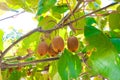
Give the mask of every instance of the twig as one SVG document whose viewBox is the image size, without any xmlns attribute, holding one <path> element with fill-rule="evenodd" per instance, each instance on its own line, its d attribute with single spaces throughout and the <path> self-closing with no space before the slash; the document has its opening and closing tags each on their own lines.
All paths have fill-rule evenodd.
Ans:
<svg viewBox="0 0 120 80">
<path fill-rule="evenodd" d="M 62 26 L 62 24 L 66 22 L 70 17 L 74 12 L 75 14 L 75 12 L 79 7 L 79 6 L 82 2 L 82 0 L 79 0 L 77 4 L 73 10 L 74 11 L 72 11 L 66 15 L 66 16 L 62 18 L 60 22 L 56 25 L 55 26 L 54 28 Z M 50 29 L 50 31 L 51 31 L 51 30 Z"/>
<path fill-rule="evenodd" d="M 19 67 L 20 66 L 21 67 L 26 66 L 32 64 L 30 65 L 35 65 L 35 64 L 43 62 L 47 62 L 57 60 L 61 58 L 58 57 L 52 57 L 54 58 L 49 58 L 38 60 L 27 62 L 18 63 L 14 64 L 10 64 L 3 62 L 2 63 L 2 67 L 0 68 L 4 69 L 14 67 Z M 84 62 L 89 69 L 89 67 L 87 65 L 85 58 L 83 53 L 79 53 L 76 55 L 81 56 L 83 64 Z"/>
<path fill-rule="evenodd" d="M 99 9 L 92 12 L 88 14 L 82 16 L 78 18 L 67 23 L 62 26 L 70 25 L 68 24 L 73 23 L 77 21 L 90 15 L 98 12 L 112 6 L 118 4 L 118 2 L 114 2 L 116 3 L 113 3 L 109 5 Z"/>
<path fill-rule="evenodd" d="M 58 57 L 53 57 L 55 58 L 50 58 L 46 59 L 38 60 L 28 62 L 24 62 L 15 64 L 10 64 L 2 63 L 1 69 L 2 67 L 2 69 L 7 68 L 15 67 L 19 66 L 23 67 L 21 66 L 31 65 L 29 64 L 34 65 L 41 62 L 46 62 L 50 61 L 57 60 L 60 58 Z"/>
<path fill-rule="evenodd" d="M 28 49 L 27 48 L 27 53 L 28 51 L 27 55 L 23 56 L 18 56 L 13 58 L 7 59 L 3 62 L 11 62 L 15 60 L 24 60 L 32 56 L 33 53 L 34 55 L 34 52 L 32 50 Z"/>
<path fill-rule="evenodd" d="M 0 20 L 1 21 L 11 18 L 12 18 L 21 14 L 25 12 L 26 11 L 23 11 L 21 12 L 8 17 L 1 19 Z"/>
<path fill-rule="evenodd" d="M 81 77 L 85 75 L 86 75 L 90 74 L 87 72 L 83 72 L 85 73 L 81 73 L 80 76 Z"/>
<path fill-rule="evenodd" d="M 91 15 L 105 9 L 114 5 L 118 4 L 118 2 L 114 2 L 116 3 L 113 3 L 109 5 L 99 9 L 87 14 L 80 17 L 76 19 L 64 24 L 62 23 L 58 25 L 56 26 L 58 27 L 55 27 L 52 29 L 46 31 L 46 32 L 50 32 L 61 28 L 75 22 L 81 19 Z"/>
</svg>

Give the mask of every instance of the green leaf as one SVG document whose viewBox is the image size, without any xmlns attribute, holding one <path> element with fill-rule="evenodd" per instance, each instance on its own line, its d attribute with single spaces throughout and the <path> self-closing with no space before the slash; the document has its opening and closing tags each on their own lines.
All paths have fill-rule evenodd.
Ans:
<svg viewBox="0 0 120 80">
<path fill-rule="evenodd" d="M 114 14 L 110 14 L 109 17 L 109 25 L 111 30 L 118 29 L 120 29 L 120 13 L 112 13 Z"/>
<path fill-rule="evenodd" d="M 61 19 L 62 15 L 56 12 L 53 12 L 52 10 L 52 16 L 58 19 Z"/>
<path fill-rule="evenodd" d="M 107 22 L 107 17 L 98 17 L 98 25 L 101 30 L 104 30 L 104 28 Z"/>
<path fill-rule="evenodd" d="M 57 61 L 56 61 L 54 62 L 53 62 L 50 64 L 49 73 L 51 77 L 52 80 L 53 80 L 53 76 L 54 77 L 57 72 L 58 74 L 57 65 Z"/>
<path fill-rule="evenodd" d="M 68 71 L 70 78 L 76 78 L 75 63 L 73 58 L 72 60 L 72 55 L 67 55 L 69 56 L 67 60 L 68 60 L 68 70 L 70 71 Z M 67 53 L 69 54 L 70 54 L 72 53 Z M 68 52 L 64 52 L 66 53 Z"/>
<path fill-rule="evenodd" d="M 52 7 L 52 11 L 51 11 L 53 16 L 58 19 L 61 19 L 61 14 L 67 11 L 68 9 L 68 8 L 67 4 L 62 4 L 60 5 L 54 6 Z"/>
<path fill-rule="evenodd" d="M 104 50 L 107 50 L 109 48 L 110 49 L 110 48 L 113 48 L 112 43 L 110 42 L 109 38 L 101 32 L 101 31 L 96 28 L 94 26 L 85 26 L 85 31 L 84 34 L 86 39 L 89 42 L 89 44 L 93 44 L 89 46 L 97 48 L 98 52 L 100 50 L 101 51 L 101 48 L 104 51 Z M 107 46 L 106 46 L 107 45 Z M 111 46 L 112 46 L 112 47 Z M 105 47 L 105 48 L 104 47 Z M 104 48 L 104 49 L 103 49 Z"/>
<path fill-rule="evenodd" d="M 31 61 L 35 60 L 35 56 L 31 56 L 33 57 L 30 57 L 24 60 L 27 61 Z"/>
<path fill-rule="evenodd" d="M 72 24 L 73 28 L 78 29 L 83 29 L 86 23 L 85 18 L 81 19 Z M 70 17 L 71 20 L 75 20 L 75 19 L 84 15 L 84 12 L 77 12 Z M 83 33 L 83 30 L 77 30 L 76 33 L 79 34 Z"/>
<path fill-rule="evenodd" d="M 9 79 L 7 80 L 20 80 L 21 76 L 21 72 L 20 72 L 17 70 L 13 70 L 11 74 L 10 75 Z"/>
<path fill-rule="evenodd" d="M 40 37 L 39 39 L 40 35 L 40 33 L 38 32 L 36 32 L 34 33 L 28 37 L 24 39 L 22 45 L 24 46 L 21 46 L 25 48 L 23 49 L 27 49 L 32 45 L 33 45 L 32 48 L 34 46 L 35 47 L 39 41 Z"/>
<path fill-rule="evenodd" d="M 85 19 L 84 18 L 77 21 L 74 23 L 73 24 L 74 27 L 77 28 L 83 28 L 85 25 Z M 71 20 L 73 20 L 79 17 L 84 15 L 84 13 L 82 12 L 76 12 L 71 18 Z"/>
<path fill-rule="evenodd" d="M 92 24 L 96 23 L 95 19 L 91 17 L 87 17 L 86 20 L 86 25 L 91 26 L 92 26 Z"/>
<path fill-rule="evenodd" d="M 37 32 L 33 33 L 33 34 L 29 36 L 24 39 L 23 38 L 22 44 L 17 51 L 17 56 L 22 56 L 26 54 L 27 49 L 37 50 L 36 49 L 40 39 L 40 33 L 38 32 Z"/>
<path fill-rule="evenodd" d="M 116 49 L 119 54 L 120 52 L 120 38 L 111 38 L 111 40 Z"/>
<path fill-rule="evenodd" d="M 117 7 L 117 11 L 120 12 L 120 5 Z"/>
<path fill-rule="evenodd" d="M 120 36 L 120 32 L 110 31 L 109 32 L 110 36 L 113 38 L 119 38 Z"/>
<path fill-rule="evenodd" d="M 64 39 L 65 38 L 67 34 L 65 33 L 67 33 L 66 29 L 62 28 L 64 29 L 60 29 L 59 32 L 60 32 L 59 35 L 60 36 Z"/>
<path fill-rule="evenodd" d="M 0 49 L 2 52 L 3 48 L 3 37 L 4 33 L 3 30 L 0 29 Z"/>
<path fill-rule="evenodd" d="M 96 9 L 100 8 L 100 4 L 99 6 L 100 2 L 98 1 L 96 2 L 95 0 L 94 2 L 90 2 L 88 5 L 88 8 L 93 10 L 97 10 Z"/>
<path fill-rule="evenodd" d="M 68 80 L 68 75 L 67 66 L 67 62 L 66 58 L 67 60 L 67 56 L 64 52 L 63 54 L 60 58 L 58 62 L 58 72 L 60 75 L 62 80 Z"/>
<path fill-rule="evenodd" d="M 96 4 L 97 2 L 100 6 L 101 4 L 101 0 L 96 0 Z"/>
<path fill-rule="evenodd" d="M 101 31 L 94 27 L 94 26 L 85 26 L 85 32 L 84 32 L 84 35 L 85 35 L 87 41 L 89 41 L 90 44 L 92 44 L 91 47 L 94 47 L 101 51 L 100 49 L 101 49 L 107 45 L 108 48 L 111 46 L 109 39 L 107 38 L 107 36 L 104 35 Z M 101 46 L 100 44 L 102 44 Z M 104 41 L 106 41 L 104 42 Z M 104 44 L 103 44 L 104 43 Z"/>
<path fill-rule="evenodd" d="M 37 10 L 39 0 L 25 0 L 25 2 L 26 4 L 24 5 L 27 5 L 22 8 L 29 12 L 35 13 Z"/>
<path fill-rule="evenodd" d="M 78 77 L 80 73 L 82 68 L 81 65 L 81 61 L 77 55 L 74 55 L 66 49 L 65 49 L 63 54 L 60 58 L 59 62 L 58 63 L 58 71 L 62 79 L 63 80 L 67 80 L 71 79 L 76 78 Z"/>
<path fill-rule="evenodd" d="M 60 13 L 61 14 L 65 12 L 69 9 L 67 5 L 68 4 L 61 4 L 63 5 L 54 6 L 52 9 L 53 12 Z"/>
<path fill-rule="evenodd" d="M 43 13 L 47 12 L 49 9 L 53 7 L 57 0 L 40 0 L 38 6 L 37 16 L 42 14 Z"/>
<path fill-rule="evenodd" d="M 75 66 L 74 69 L 75 67 L 75 73 L 76 71 L 75 76 L 76 77 L 78 77 L 81 72 L 82 68 L 81 61 L 78 56 L 79 55 L 74 55 L 73 58 Z"/>
<path fill-rule="evenodd" d="M 41 27 L 43 28 L 41 29 L 48 30 L 54 27 L 57 22 L 56 21 L 53 17 L 49 16 L 44 17 L 41 21 L 40 21 L 38 25 Z"/>
<path fill-rule="evenodd" d="M 102 75 L 104 77 L 109 79 L 110 80 L 120 80 L 120 75 L 119 77 L 120 69 L 120 59 L 118 55 L 117 56 L 117 52 L 116 50 L 112 44 L 109 38 L 105 35 L 99 30 L 92 26 L 86 26 L 85 29 L 85 34 L 84 32 L 85 37 L 88 42 L 90 47 L 95 48 L 96 48 L 96 50 L 92 52 L 91 56 L 90 57 L 87 62 L 90 67 L 90 72 L 96 75 Z M 114 75 L 114 76 L 111 75 L 115 74 Z"/>
</svg>

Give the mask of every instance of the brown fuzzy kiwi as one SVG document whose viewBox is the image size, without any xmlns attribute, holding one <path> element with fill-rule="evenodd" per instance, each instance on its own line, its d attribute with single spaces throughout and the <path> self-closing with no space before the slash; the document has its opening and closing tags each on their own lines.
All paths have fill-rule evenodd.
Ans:
<svg viewBox="0 0 120 80">
<path fill-rule="evenodd" d="M 47 53 L 48 49 L 48 44 L 47 46 L 46 42 L 42 41 L 38 46 L 37 53 L 38 51 L 39 55 L 43 56 L 44 55 Z"/>
<path fill-rule="evenodd" d="M 58 53 L 59 52 L 55 52 L 53 49 L 51 44 L 50 43 L 48 50 L 48 54 L 53 57 L 57 55 Z"/>
<path fill-rule="evenodd" d="M 60 52 L 64 50 L 64 43 L 63 39 L 59 36 L 56 36 L 52 41 L 52 46 L 54 51 L 56 52 Z"/>
<path fill-rule="evenodd" d="M 72 36 L 68 38 L 67 42 L 67 46 L 70 51 L 75 52 L 78 48 L 79 45 L 78 40 L 76 37 Z"/>
</svg>

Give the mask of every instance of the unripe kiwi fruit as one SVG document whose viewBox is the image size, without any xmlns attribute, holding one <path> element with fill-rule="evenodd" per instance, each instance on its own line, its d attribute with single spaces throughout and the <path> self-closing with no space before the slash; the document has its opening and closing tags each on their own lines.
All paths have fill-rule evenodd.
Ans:
<svg viewBox="0 0 120 80">
<path fill-rule="evenodd" d="M 57 55 L 58 53 L 59 52 L 55 52 L 53 49 L 51 44 L 50 43 L 48 50 L 48 54 L 53 57 Z"/>
<path fill-rule="evenodd" d="M 67 42 L 67 46 L 70 51 L 75 52 L 78 48 L 79 45 L 78 40 L 76 37 L 72 36 L 68 38 Z"/>
<path fill-rule="evenodd" d="M 45 41 L 41 41 L 43 42 L 39 43 L 37 51 L 39 54 L 40 55 L 42 56 L 46 54 L 48 50 L 48 46 L 46 42 Z"/>
<path fill-rule="evenodd" d="M 63 39 L 59 36 L 56 36 L 52 41 L 52 47 L 55 52 L 61 52 L 64 48 L 64 43 Z"/>
</svg>

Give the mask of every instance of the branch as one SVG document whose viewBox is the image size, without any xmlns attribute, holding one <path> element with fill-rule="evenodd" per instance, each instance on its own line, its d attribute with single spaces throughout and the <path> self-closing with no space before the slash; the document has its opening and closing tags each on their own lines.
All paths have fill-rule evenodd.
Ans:
<svg viewBox="0 0 120 80">
<path fill-rule="evenodd" d="M 21 12 L 8 17 L 1 19 L 0 20 L 1 21 L 11 18 L 12 18 L 21 14 L 25 12 L 26 11 L 23 11 Z"/>
<path fill-rule="evenodd" d="M 60 58 L 58 57 L 53 57 L 55 58 L 50 58 L 39 60 L 32 61 L 28 62 L 24 62 L 15 64 L 10 64 L 2 63 L 2 64 L 1 68 L 4 69 L 6 68 L 17 67 L 17 66 L 20 67 L 28 65 L 32 64 L 30 65 L 34 65 L 41 62 L 46 62 L 50 61 L 57 60 Z"/>
<path fill-rule="evenodd" d="M 52 29 L 45 31 L 47 32 L 51 32 L 58 29 L 63 28 L 63 27 L 75 22 L 81 19 L 91 15 L 105 9 L 114 5 L 118 4 L 118 2 L 114 2 L 116 3 L 113 3 L 109 5 L 99 9 L 87 14 L 75 19 L 76 20 L 73 20 L 69 22 L 64 24 L 62 23 L 58 25 Z"/>
<path fill-rule="evenodd" d="M 37 28 L 36 28 L 24 35 L 17 40 L 13 43 L 6 49 L 4 50 L 6 51 L 3 51 L 0 58 L 3 58 L 6 53 L 16 44 L 23 39 L 27 37 L 33 33 L 38 31 L 39 29 L 39 32 L 41 28 L 39 27 Z M 41 32 L 42 32 L 42 31 L 41 30 Z"/>
<path fill-rule="evenodd" d="M 67 21 L 73 13 L 75 13 L 79 7 L 79 6 L 82 2 L 82 0 L 78 0 L 78 2 L 73 10 L 74 11 L 72 11 L 66 15 L 64 15 L 66 16 L 62 18 L 60 22 L 56 25 L 55 24 L 54 28 L 58 29 L 60 29 L 56 27 L 60 27 L 64 24 L 62 23 L 66 23 L 64 22 Z M 48 32 L 50 32 L 54 30 L 55 29 L 51 30 L 48 30 Z"/>
<path fill-rule="evenodd" d="M 116 3 L 113 3 L 109 5 L 99 9 L 92 12 L 88 14 L 87 14 L 75 19 L 76 20 L 73 20 L 63 25 L 64 26 L 68 25 L 77 21 L 88 16 L 98 12 L 112 6 L 118 4 L 118 2 L 114 2 Z"/>
<path fill-rule="evenodd" d="M 28 52 L 25 56 L 18 56 L 13 58 L 5 59 L 4 63 L 5 62 L 11 62 L 15 60 L 24 60 L 32 56 L 34 53 L 31 49 L 27 49 L 27 53 Z"/>
<path fill-rule="evenodd" d="M 21 67 L 29 65 L 33 65 L 43 62 L 48 62 L 57 60 L 61 59 L 58 57 L 52 57 L 54 58 L 49 58 L 38 60 L 26 62 L 17 63 L 13 64 L 9 64 L 4 62 L 2 64 L 1 69 L 3 69 L 15 67 Z M 78 53 L 77 55 L 81 57 L 83 59 L 81 59 L 84 64 L 85 62 L 85 65 L 89 68 L 90 68 L 87 64 L 86 62 L 87 60 L 84 53 Z"/>
</svg>

